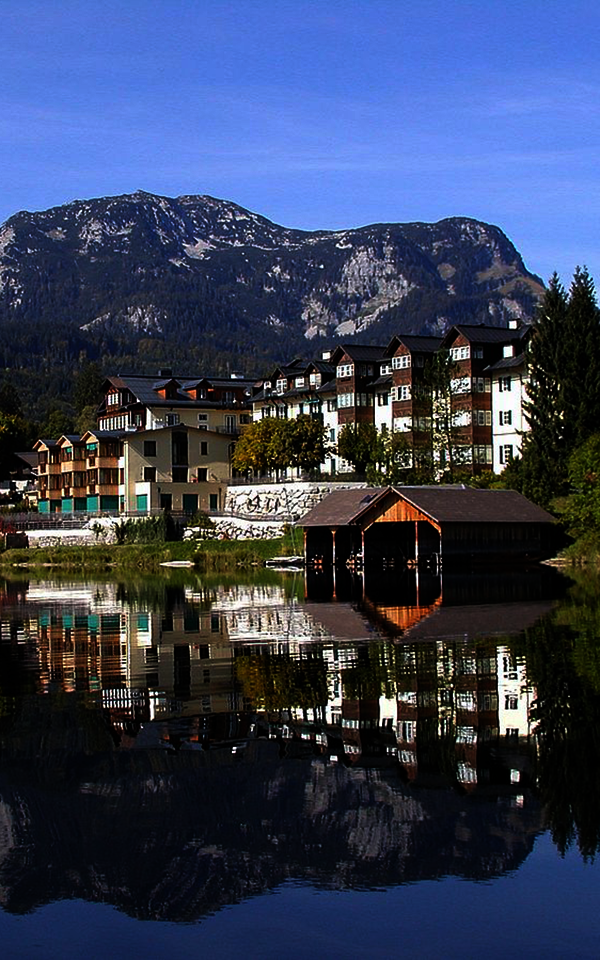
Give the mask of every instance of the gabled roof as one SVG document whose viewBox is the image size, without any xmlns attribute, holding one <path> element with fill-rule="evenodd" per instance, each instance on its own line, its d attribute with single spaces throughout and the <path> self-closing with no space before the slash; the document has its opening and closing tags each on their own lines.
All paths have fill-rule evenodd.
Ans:
<svg viewBox="0 0 600 960">
<path fill-rule="evenodd" d="M 300 522 L 302 527 L 323 526 L 336 527 L 356 523 L 363 515 L 377 507 L 386 495 L 392 493 L 403 499 L 436 523 L 553 523 L 555 518 L 517 492 L 510 490 L 487 490 L 459 486 L 429 485 L 340 490 L 333 492 L 310 511 Z"/>
<path fill-rule="evenodd" d="M 524 366 L 526 361 L 525 354 L 522 353 L 517 356 L 503 358 L 495 363 L 490 365 L 485 368 L 486 371 L 491 371 L 495 370 L 516 368 Z"/>
<path fill-rule="evenodd" d="M 385 374 L 376 379 L 372 381 L 371 386 L 375 387 L 382 386 L 390 386 L 393 382 L 393 378 L 391 374 Z"/>
<path fill-rule="evenodd" d="M 531 502 L 518 492 L 511 490 L 492 490 L 453 486 L 432 486 L 402 487 L 393 488 L 400 496 L 438 523 L 453 522 L 484 523 L 504 523 L 509 522 L 530 523 L 547 523 L 554 522 L 554 518 L 544 510 Z"/>
<path fill-rule="evenodd" d="M 356 521 L 368 508 L 390 488 L 365 488 L 333 491 L 302 518 L 300 526 L 344 526 Z"/>
<path fill-rule="evenodd" d="M 332 352 L 331 361 L 334 366 L 337 364 L 338 358 L 345 354 L 354 361 L 369 361 L 373 362 L 384 358 L 386 348 L 383 346 L 377 346 L 346 344 L 341 344 Z"/>
<path fill-rule="evenodd" d="M 124 431 L 93 429 L 85 432 L 81 438 L 83 442 L 86 438 L 91 437 L 102 440 L 104 439 L 109 440 L 120 440 L 131 434 Z"/>
<path fill-rule="evenodd" d="M 442 342 L 442 337 L 435 337 L 412 335 L 395 335 L 388 345 L 386 353 L 391 357 L 400 344 L 406 346 L 411 353 L 435 353 L 440 349 Z"/>
<path fill-rule="evenodd" d="M 43 445 L 48 448 L 52 448 L 57 446 L 58 441 L 53 439 L 39 438 L 34 445 L 34 450 L 38 448 L 39 445 Z"/>
<path fill-rule="evenodd" d="M 446 334 L 442 341 L 444 345 L 454 339 L 457 334 L 464 336 L 469 342 L 476 343 L 498 343 L 509 342 L 515 340 L 520 340 L 522 336 L 522 331 L 513 329 L 506 327 L 492 327 L 481 325 L 472 325 L 456 324 Z"/>
</svg>

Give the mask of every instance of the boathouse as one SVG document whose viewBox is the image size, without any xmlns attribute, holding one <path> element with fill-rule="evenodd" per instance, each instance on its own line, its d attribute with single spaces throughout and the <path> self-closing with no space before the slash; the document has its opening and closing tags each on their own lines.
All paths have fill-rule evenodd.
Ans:
<svg viewBox="0 0 600 960">
<path fill-rule="evenodd" d="M 309 565 L 356 566 L 376 561 L 385 565 L 415 565 L 421 562 L 538 560 L 552 555 L 556 549 L 556 525 L 552 516 L 515 491 L 476 489 L 459 486 L 435 486 L 431 485 L 342 490 L 333 492 L 310 511 L 300 523 L 304 530 L 306 560 Z"/>
</svg>

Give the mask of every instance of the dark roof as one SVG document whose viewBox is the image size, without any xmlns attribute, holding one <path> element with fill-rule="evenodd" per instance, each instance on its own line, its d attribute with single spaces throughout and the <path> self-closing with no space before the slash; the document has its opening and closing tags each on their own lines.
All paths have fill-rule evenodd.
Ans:
<svg viewBox="0 0 600 960">
<path fill-rule="evenodd" d="M 501 523 L 510 522 L 529 523 L 527 522 L 543 523 L 554 522 L 554 517 L 515 491 L 509 490 L 494 490 L 432 485 L 417 487 L 398 487 L 394 488 L 398 494 L 437 522 Z"/>
<path fill-rule="evenodd" d="M 489 371 L 503 369 L 517 368 L 523 366 L 525 362 L 525 355 L 522 353 L 517 356 L 503 358 L 495 363 L 488 366 L 485 369 Z"/>
<path fill-rule="evenodd" d="M 475 325 L 467 325 L 459 324 L 453 326 L 444 337 L 444 341 L 449 340 L 454 332 L 458 332 L 464 336 L 469 342 L 482 342 L 499 343 L 522 338 L 520 331 L 505 327 L 500 328 Z"/>
<path fill-rule="evenodd" d="M 319 372 L 324 373 L 330 373 L 333 375 L 335 372 L 335 368 L 332 364 L 327 361 L 321 360 L 314 360 L 307 363 L 307 368 L 313 368 Z"/>
<path fill-rule="evenodd" d="M 392 340 L 388 348 L 388 351 L 396 341 L 406 346 L 413 353 L 436 353 L 440 348 L 442 341 L 442 337 L 431 337 L 414 335 L 396 335 Z"/>
<path fill-rule="evenodd" d="M 27 464 L 31 468 L 37 469 L 38 463 L 38 457 L 37 453 L 33 452 L 17 452 L 13 455 L 18 458 Z"/>
<path fill-rule="evenodd" d="M 354 521 L 383 493 L 390 488 L 370 488 L 362 487 L 334 491 L 305 515 L 300 522 L 300 526 L 344 526 Z"/>
<path fill-rule="evenodd" d="M 126 431 L 104 430 L 100 430 L 92 429 L 85 432 L 91 434 L 95 437 L 99 439 L 122 439 L 128 435 Z"/>
<path fill-rule="evenodd" d="M 335 377 L 323 383 L 317 388 L 317 393 L 337 392 L 337 380 Z"/>
<path fill-rule="evenodd" d="M 343 344 L 336 347 L 334 353 L 342 352 L 349 356 L 353 361 L 372 361 L 379 360 L 384 358 L 386 348 L 383 346 L 358 345 L 348 344 Z"/>
<path fill-rule="evenodd" d="M 453 486 L 432 485 L 416 487 L 385 487 L 334 491 L 310 511 L 300 522 L 300 526 L 344 526 L 356 522 L 363 514 L 372 509 L 385 494 L 393 491 L 434 521 L 440 523 L 549 523 L 555 521 L 551 515 L 513 490 L 490 490 Z"/>
<path fill-rule="evenodd" d="M 393 379 L 391 374 L 387 374 L 381 376 L 373 381 L 370 385 L 374 387 L 385 385 L 389 385 L 393 383 Z"/>
<path fill-rule="evenodd" d="M 442 605 L 431 612 L 427 617 L 408 628 L 402 639 L 408 641 L 458 638 L 474 640 L 480 637 L 516 634 L 532 626 L 544 615 L 552 609 L 552 601 L 534 601 L 527 603 L 519 602 L 513 603 L 448 606 Z"/>
<path fill-rule="evenodd" d="M 128 389 L 139 402 L 148 406 L 182 406 L 193 407 L 205 401 L 196 401 L 183 391 L 185 387 L 190 388 L 203 381 L 213 385 L 243 388 L 253 386 L 256 381 L 237 378 L 171 378 L 161 381 L 156 381 L 155 377 L 133 376 L 107 378 L 113 385 L 121 389 Z M 180 388 L 173 399 L 165 399 L 156 392 L 160 387 L 170 383 L 177 383 Z M 214 402 L 220 405 L 220 401 L 208 401 Z"/>
</svg>

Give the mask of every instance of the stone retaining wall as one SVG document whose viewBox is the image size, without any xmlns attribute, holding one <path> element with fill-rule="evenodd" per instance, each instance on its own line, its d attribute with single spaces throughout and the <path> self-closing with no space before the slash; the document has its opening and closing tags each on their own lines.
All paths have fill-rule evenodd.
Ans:
<svg viewBox="0 0 600 960">
<path fill-rule="evenodd" d="M 224 513 L 249 519 L 271 519 L 283 523 L 296 523 L 311 509 L 333 490 L 367 488 L 366 483 L 328 481 L 324 482 L 296 481 L 284 481 L 274 484 L 253 484 L 228 487 L 225 502 Z"/>
<path fill-rule="evenodd" d="M 339 482 L 284 481 L 278 484 L 252 484 L 228 487 L 223 516 L 213 517 L 216 528 L 211 534 L 212 539 L 223 537 L 230 539 L 273 539 L 283 535 L 285 527 L 299 522 L 303 516 L 333 490 L 367 488 L 367 483 Z M 118 518 L 98 518 L 87 521 L 86 527 L 81 529 L 28 531 L 30 546 L 51 546 L 115 542 L 114 524 Z M 186 535 L 194 537 L 198 533 L 193 529 Z"/>
</svg>

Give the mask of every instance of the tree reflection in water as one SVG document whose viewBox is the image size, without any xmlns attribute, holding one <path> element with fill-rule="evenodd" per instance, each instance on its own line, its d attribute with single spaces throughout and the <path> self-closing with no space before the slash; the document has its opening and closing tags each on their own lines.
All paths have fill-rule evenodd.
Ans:
<svg viewBox="0 0 600 960">
<path fill-rule="evenodd" d="M 18 913 L 61 896 L 105 900 L 136 916 L 187 920 L 292 878 L 332 887 L 370 887 L 449 875 L 488 879 L 520 866 L 546 820 L 561 853 L 576 842 L 584 858 L 594 857 L 600 840 L 599 724 L 600 674 L 597 642 L 600 607 L 597 577 L 576 576 L 563 599 L 551 610 L 547 590 L 511 580 L 504 604 L 498 579 L 485 588 L 449 583 L 442 598 L 428 587 L 422 605 L 412 582 L 407 606 L 398 596 L 355 597 L 352 604 L 302 602 L 297 586 L 280 590 L 276 578 L 250 584 L 135 584 L 89 589 L 89 603 L 74 590 L 61 604 L 61 592 L 16 582 L 4 589 L 0 641 L 0 885 L 4 907 Z M 503 622 L 521 633 L 500 634 Z M 486 602 L 473 606 L 473 592 Z"/>
</svg>

